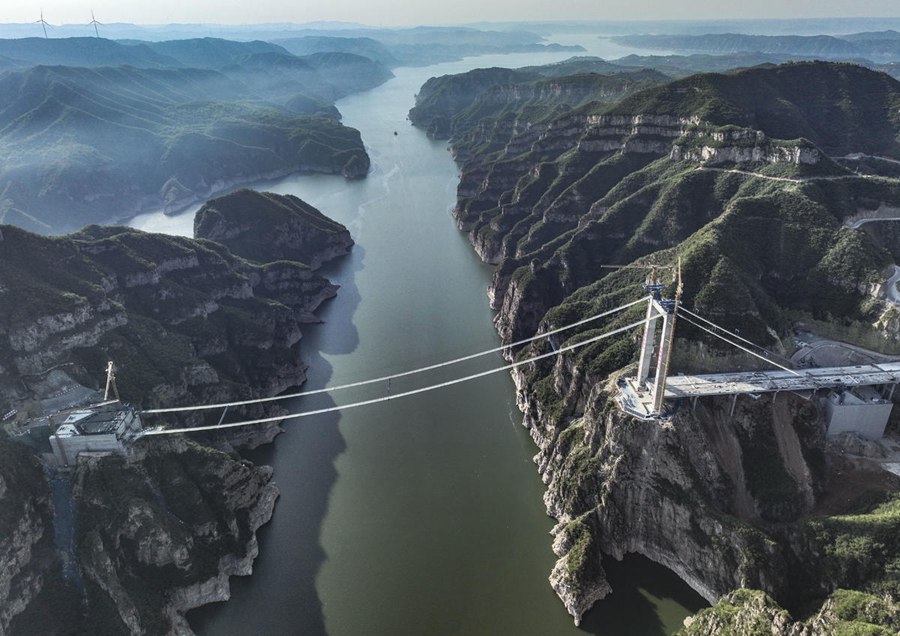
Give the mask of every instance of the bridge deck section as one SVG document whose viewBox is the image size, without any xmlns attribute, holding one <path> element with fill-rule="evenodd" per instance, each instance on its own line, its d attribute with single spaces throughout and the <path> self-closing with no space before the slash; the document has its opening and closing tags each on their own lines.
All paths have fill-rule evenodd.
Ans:
<svg viewBox="0 0 900 636">
<path fill-rule="evenodd" d="M 798 376 L 783 370 L 743 372 L 703 375 L 676 375 L 668 377 L 665 394 L 667 399 L 791 391 L 804 391 L 830 388 L 896 384 L 900 382 L 900 362 L 890 362 L 874 365 L 865 365 L 806 369 L 798 370 Z"/>
</svg>

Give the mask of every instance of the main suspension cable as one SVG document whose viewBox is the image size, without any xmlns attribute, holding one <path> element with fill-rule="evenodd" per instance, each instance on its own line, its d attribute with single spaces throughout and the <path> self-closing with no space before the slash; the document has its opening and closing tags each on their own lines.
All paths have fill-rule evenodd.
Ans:
<svg viewBox="0 0 900 636">
<path fill-rule="evenodd" d="M 142 433 L 138 437 L 207 431 L 276 422 L 346 410 L 402 398 L 450 386 L 512 369 L 573 350 L 635 328 L 655 320 L 661 316 L 654 316 L 587 339 L 583 341 L 560 348 L 556 351 L 542 354 L 506 365 L 463 377 L 403 392 L 344 405 L 238 422 L 167 429 L 149 430 Z"/>
<path fill-rule="evenodd" d="M 246 400 L 212 404 L 203 404 L 188 406 L 152 409 L 140 411 L 140 415 L 148 415 L 217 409 L 242 406 L 270 402 L 323 393 L 329 393 L 386 381 L 421 373 L 456 364 L 499 352 L 551 336 L 625 310 L 643 302 L 648 302 L 648 297 L 644 297 L 616 308 L 581 320 L 562 327 L 505 345 L 443 362 L 376 378 L 326 388 L 309 390 L 275 396 L 250 399 Z"/>
</svg>

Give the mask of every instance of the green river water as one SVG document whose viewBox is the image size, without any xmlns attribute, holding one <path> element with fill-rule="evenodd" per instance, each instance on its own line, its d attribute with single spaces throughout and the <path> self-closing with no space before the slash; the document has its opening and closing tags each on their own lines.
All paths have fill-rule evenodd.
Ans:
<svg viewBox="0 0 900 636">
<path fill-rule="evenodd" d="M 668 571 L 638 556 L 606 564 L 614 592 L 586 615 L 583 625 L 577 629 L 547 582 L 555 558 L 550 549 L 553 520 L 547 517 L 542 499 L 544 489 L 531 458 L 538 451 L 521 425 L 510 377 L 503 373 L 442 390 L 345 412 L 289 422 L 275 444 L 248 454 L 251 460 L 272 465 L 282 494 L 271 523 L 259 532 L 260 552 L 252 577 L 232 580 L 233 600 L 191 612 L 188 618 L 198 633 L 208 635 L 563 635 L 567 634 L 660 635 L 676 631 L 683 618 L 705 602 Z M 332 176 L 296 176 L 258 187 L 299 196 L 348 227 L 356 242 L 352 255 L 327 266 L 322 273 L 341 285 L 339 295 L 319 312 L 325 323 L 305 329 L 303 356 L 310 364 L 308 389 L 380 376 L 491 348 L 498 344 L 485 292 L 492 268 L 481 263 L 450 217 L 459 175 L 444 143 L 432 142 L 405 120 L 417 89 L 431 76 L 491 65 L 518 66 L 566 59 L 567 53 L 474 58 L 425 68 L 400 68 L 387 84 L 337 103 L 347 125 L 360 129 L 374 165 L 368 179 L 351 182 Z M 499 366 L 500 357 L 491 357 L 417 379 L 296 401 L 291 407 L 298 410 L 357 401 Z M 131 224 L 144 229 L 190 235 L 192 213 L 176 216 L 142 215 Z"/>
</svg>

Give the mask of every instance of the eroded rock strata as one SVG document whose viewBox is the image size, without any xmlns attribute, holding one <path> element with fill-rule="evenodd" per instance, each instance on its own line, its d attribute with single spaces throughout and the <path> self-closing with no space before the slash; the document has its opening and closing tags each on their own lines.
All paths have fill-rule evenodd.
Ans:
<svg viewBox="0 0 900 636">
<path fill-rule="evenodd" d="M 499 332 L 507 343 L 588 317 L 641 296 L 645 270 L 606 270 L 604 264 L 670 264 L 682 258 L 685 306 L 780 354 L 789 353 L 791 328 L 799 318 L 820 326 L 837 338 L 863 338 L 870 347 L 899 351 L 882 285 L 893 256 L 870 236 L 841 222 L 864 211 L 897 206 L 900 190 L 896 181 L 856 177 L 828 157 L 856 152 L 897 157 L 899 83 L 887 76 L 850 65 L 801 63 L 686 78 L 636 93 L 612 104 L 599 97 L 535 116 L 529 108 L 484 112 L 445 128 L 462 171 L 455 216 L 482 259 L 498 265 L 488 292 Z M 614 378 L 636 360 L 635 335 L 601 341 L 559 359 L 519 368 L 514 375 L 525 422 L 540 450 L 534 459 L 546 484 L 547 512 L 558 520 L 552 545 L 559 558 L 550 581 L 575 620 L 609 591 L 600 557 L 638 552 L 674 571 L 711 602 L 739 587 L 762 589 L 791 612 L 821 603 L 838 587 L 860 590 L 891 602 L 899 592 L 896 576 L 879 566 L 898 558 L 896 505 L 900 483 L 879 469 L 848 463 L 826 448 L 823 419 L 815 404 L 792 396 L 740 398 L 732 415 L 730 400 L 703 400 L 694 408 L 684 404 L 670 421 L 645 423 L 624 415 L 613 404 Z M 753 363 L 702 339 L 703 333 L 683 323 L 672 364 L 683 372 L 754 368 Z M 561 335 L 556 347 L 641 319 L 640 309 Z M 443 118 L 442 102 L 453 103 L 452 82 L 432 82 L 449 94 L 420 92 L 418 117 L 425 122 L 430 107 Z M 854 475 L 855 490 L 834 479 L 840 471 Z M 515 355 L 525 357 L 550 350 L 543 342 Z"/>
<path fill-rule="evenodd" d="M 216 201 L 233 216 L 216 218 L 215 229 L 227 236 L 232 249 L 214 241 L 150 234 L 127 228 L 89 226 L 78 233 L 56 238 L 38 236 L 8 225 L 0 229 L 0 407 L 35 410 L 51 375 L 57 388 L 100 388 L 106 359 L 115 360 L 121 397 L 142 406 L 190 404 L 274 395 L 306 381 L 299 348 L 303 324 L 318 320 L 313 312 L 338 289 L 313 271 L 321 262 L 345 253 L 353 243 L 345 229 L 298 199 L 244 191 Z M 255 531 L 270 519 L 278 492 L 270 470 L 181 438 L 143 438 L 132 456 L 80 458 L 70 474 L 74 515 L 73 564 L 54 548 L 54 520 L 47 480 L 27 447 L 0 437 L 0 566 L 0 634 L 27 633 L 36 626 L 45 633 L 191 633 L 183 613 L 202 604 L 228 599 L 230 575 L 249 575 L 257 552 Z M 227 450 L 270 441 L 281 429 L 273 424 L 205 441 Z M 271 258 L 259 251 L 259 226 L 247 221 L 263 216 L 278 227 L 283 243 L 274 246 Z M 279 414 L 279 409 L 258 407 L 234 412 L 237 417 Z M 207 420 L 197 416 L 178 420 L 201 423 Z"/>
<path fill-rule="evenodd" d="M 136 457 L 127 460 L 119 457 L 91 458 L 80 461 L 74 473 L 74 495 L 80 515 L 77 540 L 78 554 L 89 612 L 84 622 L 97 630 L 124 630 L 133 634 L 192 633 L 183 615 L 192 608 L 229 598 L 229 576 L 251 574 L 253 561 L 257 555 L 256 530 L 271 519 L 278 492 L 269 467 L 258 467 L 179 438 L 143 443 Z"/>
<path fill-rule="evenodd" d="M 52 507 L 41 469 L 37 461 L 9 439 L 5 433 L 0 433 L 0 522 L 4 531 L 0 534 L 0 623 L 0 634 L 6 634 L 15 617 L 23 612 L 41 591 L 47 578 L 59 575 L 52 539 Z"/>
</svg>

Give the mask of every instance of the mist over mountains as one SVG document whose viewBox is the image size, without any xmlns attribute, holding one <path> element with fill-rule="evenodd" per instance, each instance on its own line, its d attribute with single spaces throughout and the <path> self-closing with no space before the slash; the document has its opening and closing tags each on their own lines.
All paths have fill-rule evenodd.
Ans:
<svg viewBox="0 0 900 636">
<path fill-rule="evenodd" d="M 84 26 L 67 25 L 51 29 L 52 36 L 81 32 L 79 37 L 33 37 L 36 25 L 28 25 L 32 37 L 0 40 L 0 220 L 45 233 L 72 231 L 87 223 L 123 219 L 147 209 L 176 210 L 235 184 L 304 170 L 360 177 L 368 171 L 368 158 L 359 135 L 341 126 L 336 101 L 350 94 L 372 88 L 392 77 L 391 68 L 456 60 L 466 55 L 543 51 L 586 52 L 581 46 L 553 44 L 551 31 L 574 33 L 590 28 L 613 34 L 624 29 L 630 33 L 612 39 L 630 46 L 694 53 L 690 55 L 632 56 L 612 61 L 580 56 L 540 75 L 631 73 L 644 68 L 645 75 L 619 79 L 633 88 L 608 88 L 614 94 L 700 71 L 713 71 L 817 57 L 855 61 L 897 75 L 892 59 L 900 57 L 900 32 L 865 21 L 815 23 L 824 30 L 855 25 L 872 28 L 850 35 L 778 36 L 785 22 L 763 21 L 741 23 L 749 31 L 776 33 L 772 35 L 718 33 L 698 35 L 690 30 L 708 26 L 711 32 L 734 24 L 647 22 L 640 27 L 662 33 L 637 36 L 634 23 L 517 23 L 476 27 L 371 28 L 353 24 L 219 26 L 197 25 L 103 25 L 100 35 L 125 36 L 121 40 L 84 36 Z M 580 90 L 568 79 L 567 90 L 590 92 L 610 80 L 582 78 Z M 25 25 L 1 25 L 0 34 L 25 33 Z M 516 82 L 535 78 L 535 69 L 523 69 Z"/>
<path fill-rule="evenodd" d="M 393 75 L 383 64 L 349 53 L 315 53 L 301 58 L 274 44 L 207 39 L 146 43 L 122 43 L 98 38 L 0 40 L 0 58 L 8 69 L 0 77 L 0 193 L 0 219 L 42 233 L 60 233 L 90 223 L 126 218 L 146 208 L 178 208 L 205 197 L 231 183 L 286 174 L 297 170 L 335 173 L 351 177 L 364 176 L 370 164 L 357 131 L 341 125 L 334 101 L 348 94 L 376 86 Z"/>
<path fill-rule="evenodd" d="M 88 37 L 0 39 L 0 220 L 42 233 L 62 233 L 92 223 L 126 219 L 142 211 L 162 208 L 173 212 L 236 184 L 282 176 L 297 171 L 334 173 L 351 178 L 364 177 L 370 164 L 358 132 L 341 125 L 335 100 L 377 86 L 392 77 L 391 67 L 457 59 L 468 53 L 543 50 L 542 36 L 520 31 L 499 33 L 465 29 L 419 28 L 404 31 L 343 29 L 339 36 L 298 30 L 281 33 L 282 43 L 258 40 L 240 41 L 209 37 L 147 40 Z M 175 27 L 156 35 L 191 32 Z"/>
</svg>

